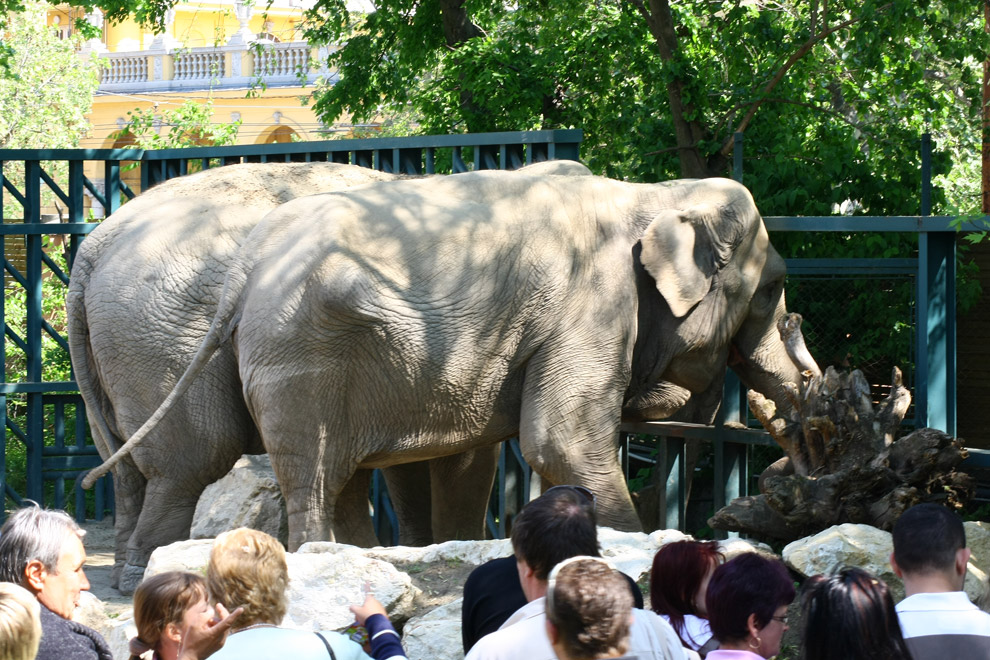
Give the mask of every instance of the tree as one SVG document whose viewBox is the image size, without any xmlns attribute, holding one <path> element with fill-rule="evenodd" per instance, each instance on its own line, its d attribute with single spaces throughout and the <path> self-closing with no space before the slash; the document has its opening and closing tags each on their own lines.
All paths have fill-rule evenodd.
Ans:
<svg viewBox="0 0 990 660">
<path fill-rule="evenodd" d="M 580 127 L 586 132 L 585 159 L 602 173 L 640 179 L 726 175 L 734 132 L 746 132 L 747 180 L 767 214 L 830 213 L 833 205 L 855 198 L 862 209 L 875 214 L 916 212 L 917 139 L 926 128 L 961 153 L 972 147 L 978 137 L 979 65 L 988 46 L 978 11 L 959 0 L 871 2 L 713 2 L 693 0 L 670 4 L 665 0 L 604 0 L 597 2 L 526 0 L 511 4 L 494 1 L 382 0 L 374 12 L 351 23 L 341 0 L 321 0 L 310 13 L 309 38 L 318 42 L 345 44 L 330 57 L 341 73 L 340 83 L 317 90 L 315 107 L 325 122 L 349 111 L 358 120 L 369 120 L 385 108 L 415 107 L 426 131 L 445 131 Z M 950 161 L 935 164 L 944 175 Z"/>
<path fill-rule="evenodd" d="M 79 141 L 89 127 L 86 117 L 91 108 L 93 95 L 98 85 L 98 70 L 95 62 L 83 61 L 76 52 L 77 40 L 61 40 L 46 25 L 46 3 L 31 1 L 25 3 L 23 12 L 7 13 L 2 20 L 3 45 L 9 67 L 0 77 L 0 148 L 65 148 L 78 146 Z"/>
</svg>

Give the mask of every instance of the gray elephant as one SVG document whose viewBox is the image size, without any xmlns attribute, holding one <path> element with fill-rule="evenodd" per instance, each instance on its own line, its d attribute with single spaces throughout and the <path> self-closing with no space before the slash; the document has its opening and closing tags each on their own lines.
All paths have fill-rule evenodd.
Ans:
<svg viewBox="0 0 990 660">
<path fill-rule="evenodd" d="M 103 458 L 109 457 L 156 410 L 191 361 L 216 311 L 226 271 L 238 246 L 268 210 L 298 196 L 396 178 L 388 174 L 354 166 L 329 163 L 287 164 L 238 164 L 174 179 L 153 188 L 117 211 L 83 242 L 75 259 L 67 302 L 70 346 L 76 378 L 86 405 L 94 440 Z M 203 488 L 227 472 L 241 454 L 265 451 L 243 399 L 233 353 L 226 346 L 210 361 L 197 385 L 141 449 L 115 468 L 117 516 L 114 585 L 129 594 L 140 580 L 148 558 L 156 547 L 187 538 L 193 512 Z M 481 462 L 476 471 L 493 469 L 495 459 L 484 453 L 442 459 L 425 466 L 426 481 L 402 480 L 404 472 L 389 477 L 404 543 L 432 542 L 429 471 L 437 472 L 439 484 L 448 482 L 446 474 L 465 472 L 462 462 Z M 368 472 L 360 471 L 346 490 L 345 501 L 355 515 L 342 517 L 340 538 L 360 546 L 376 543 L 367 513 Z M 486 501 L 473 502 L 470 512 L 438 516 L 437 541 L 464 534 L 464 521 L 482 517 Z M 583 165 L 566 160 L 529 165 L 531 171 L 574 175 L 591 174 Z"/>
<path fill-rule="evenodd" d="M 121 207 L 82 242 L 73 264 L 67 300 L 68 334 L 75 376 L 85 403 L 95 444 L 106 459 L 157 409 L 191 361 L 215 313 L 227 268 L 241 242 L 267 212 L 284 202 L 303 195 L 396 178 L 370 169 L 330 163 L 301 164 L 243 164 L 214 169 L 164 182 Z M 265 451 L 242 397 L 235 358 L 229 346 L 217 352 L 196 385 L 143 446 L 115 468 L 116 536 L 114 586 L 125 569 L 121 588 L 129 593 L 141 578 L 149 555 L 158 546 L 187 538 L 193 513 L 202 489 L 225 474 L 242 454 Z M 369 525 L 359 518 L 349 538 L 360 541 L 371 538 Z M 367 511 L 366 484 L 356 483 L 353 492 L 359 499 L 364 485 L 364 501 L 354 505 Z"/>
<path fill-rule="evenodd" d="M 600 522 L 623 530 L 640 528 L 616 458 L 615 438 L 621 416 L 666 417 L 683 406 L 693 392 L 704 393 L 721 374 L 730 352 L 745 384 L 784 402 L 784 385 L 801 377 L 786 355 L 774 324 L 784 313 L 784 263 L 772 247 L 749 191 L 732 181 L 718 179 L 635 185 L 594 177 L 538 177 L 520 173 L 478 172 L 439 179 L 379 183 L 359 189 L 300 198 L 276 208 L 248 235 L 228 276 L 216 318 L 194 361 L 164 404 L 118 453 L 86 478 L 90 482 L 142 445 L 143 438 L 196 381 L 217 350 L 234 348 L 247 406 L 257 424 L 288 504 L 291 549 L 309 540 L 333 539 L 339 525 L 338 502 L 354 471 L 452 455 L 518 435 L 525 459 L 549 482 L 583 484 L 597 493 Z"/>
</svg>

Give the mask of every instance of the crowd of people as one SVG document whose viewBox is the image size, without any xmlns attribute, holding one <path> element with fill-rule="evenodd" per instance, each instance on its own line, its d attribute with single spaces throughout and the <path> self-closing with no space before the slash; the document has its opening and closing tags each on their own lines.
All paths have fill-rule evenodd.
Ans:
<svg viewBox="0 0 990 660">
<path fill-rule="evenodd" d="M 463 586 L 462 635 L 466 660 L 596 660 L 615 657 L 630 660 L 757 660 L 778 656 L 796 595 L 795 579 L 778 559 L 750 551 L 726 560 L 715 541 L 682 541 L 664 545 L 653 560 L 649 589 L 651 609 L 645 609 L 640 587 L 599 554 L 594 495 L 582 487 L 559 485 L 526 505 L 512 523 L 512 556 L 481 564 Z M 134 616 L 138 634 L 130 641 L 131 660 L 269 659 L 398 660 L 407 656 L 382 604 L 366 589 L 365 600 L 350 607 L 356 622 L 346 631 L 302 631 L 279 626 L 288 609 L 288 570 L 283 545 L 264 532 L 243 528 L 220 534 L 212 549 L 205 577 L 183 572 L 160 573 L 144 580 L 134 594 Z M 895 606 L 886 583 L 861 568 L 847 566 L 803 581 L 800 597 L 800 657 L 809 660 L 940 660 L 944 657 L 990 658 L 990 615 L 976 607 L 962 590 L 970 556 L 961 519 L 944 505 L 920 504 L 906 511 L 894 526 L 891 568 L 904 582 L 906 598 Z M 71 619 L 82 590 L 86 590 L 84 533 L 69 515 L 31 505 L 13 512 L 0 530 L 0 660 L 111 660 L 112 654 L 101 634 Z"/>
</svg>

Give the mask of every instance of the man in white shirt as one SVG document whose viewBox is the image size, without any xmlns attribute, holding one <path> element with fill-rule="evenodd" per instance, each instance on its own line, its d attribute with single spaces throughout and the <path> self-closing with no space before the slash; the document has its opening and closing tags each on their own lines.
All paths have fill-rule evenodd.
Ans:
<svg viewBox="0 0 990 660">
<path fill-rule="evenodd" d="M 526 505 L 513 522 L 511 537 L 521 583 L 528 602 L 511 616 L 497 631 L 485 636 L 472 647 L 465 660 L 557 660 L 546 629 L 546 596 L 550 571 L 563 560 L 579 555 L 598 556 L 597 530 L 594 511 L 594 496 L 585 488 L 569 486 L 551 488 L 539 498 Z M 642 660 L 680 660 L 691 655 L 686 654 L 672 628 L 655 613 L 634 609 L 627 654 Z"/>
<path fill-rule="evenodd" d="M 895 525 L 893 532 L 893 551 L 890 562 L 895 574 L 902 578 L 907 596 L 896 608 L 903 635 L 914 660 L 941 660 L 948 657 L 990 659 L 990 615 L 978 609 L 962 589 L 971 552 L 966 546 L 965 532 L 961 519 L 947 507 L 926 502 L 904 512 Z"/>
</svg>

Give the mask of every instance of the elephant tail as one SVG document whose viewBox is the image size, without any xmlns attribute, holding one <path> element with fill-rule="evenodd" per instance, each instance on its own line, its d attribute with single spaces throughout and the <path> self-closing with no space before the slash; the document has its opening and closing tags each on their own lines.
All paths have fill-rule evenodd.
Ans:
<svg viewBox="0 0 990 660">
<path fill-rule="evenodd" d="M 221 331 L 226 324 L 217 319 L 211 328 L 189 366 L 166 398 L 152 415 L 130 438 L 99 466 L 87 473 L 81 482 L 84 489 L 89 489 L 103 476 L 136 448 L 170 410 L 176 401 L 185 394 L 200 372 L 220 346 L 228 334 Z"/>
</svg>

